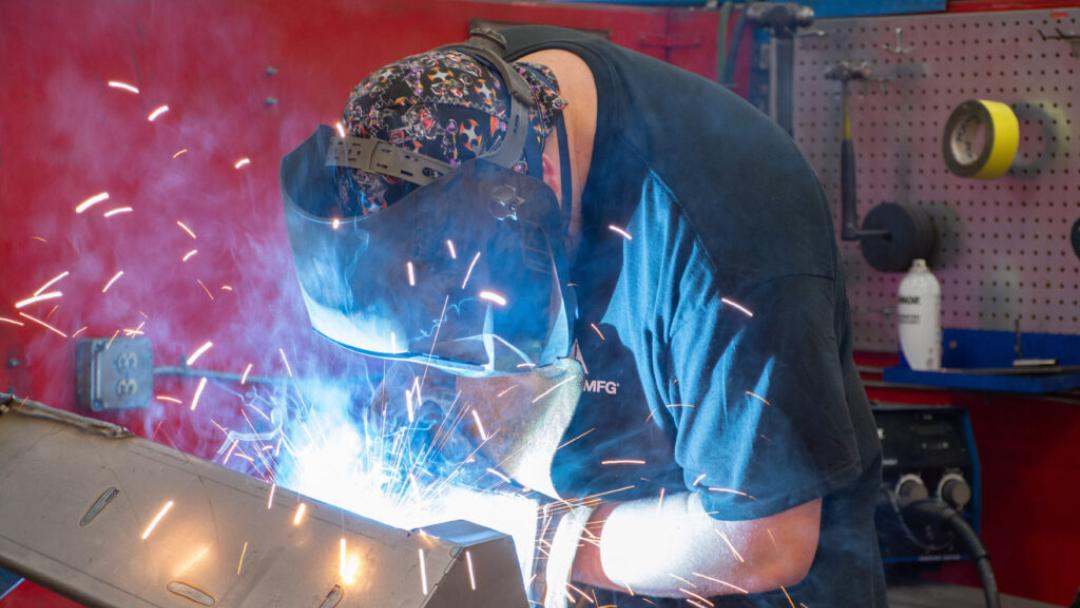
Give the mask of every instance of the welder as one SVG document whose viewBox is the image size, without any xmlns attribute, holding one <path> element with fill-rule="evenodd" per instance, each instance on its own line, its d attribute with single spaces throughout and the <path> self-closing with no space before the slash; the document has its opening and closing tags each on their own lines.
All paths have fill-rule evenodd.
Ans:
<svg viewBox="0 0 1080 608">
<path fill-rule="evenodd" d="M 574 401 L 546 463 L 556 501 L 545 508 L 529 584 L 532 605 L 884 607 L 884 581 L 872 517 L 880 478 L 880 449 L 869 406 L 852 361 L 850 315 L 829 209 L 821 186 L 787 134 L 722 86 L 589 34 L 549 27 L 519 26 L 475 32 L 469 42 L 405 58 L 373 72 L 351 91 L 338 129 L 322 127 L 282 162 L 282 184 L 299 279 L 313 327 L 331 340 L 371 356 L 410 361 L 456 375 L 460 399 L 486 404 L 508 420 Z M 521 448 L 541 450 L 541 440 Z"/>
</svg>

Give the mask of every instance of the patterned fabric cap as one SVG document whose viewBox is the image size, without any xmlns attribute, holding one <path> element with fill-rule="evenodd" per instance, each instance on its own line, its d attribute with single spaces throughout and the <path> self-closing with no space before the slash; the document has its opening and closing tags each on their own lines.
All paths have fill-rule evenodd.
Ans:
<svg viewBox="0 0 1080 608">
<path fill-rule="evenodd" d="M 440 49 L 408 57 L 375 71 L 353 89 L 345 106 L 342 125 L 349 136 L 372 137 L 443 161 L 455 166 L 495 148 L 504 139 L 509 113 L 509 95 L 497 72 L 462 51 Z M 557 81 L 549 69 L 543 66 L 518 62 L 513 65 L 530 86 L 538 108 L 529 112 L 530 134 L 527 138 L 526 153 L 513 169 L 529 173 L 525 158 L 538 158 L 547 133 L 567 103 L 559 96 Z M 353 169 L 339 171 L 342 212 L 345 217 L 374 212 L 400 199 L 419 186 L 399 179 Z M 539 175 L 540 167 L 532 167 L 533 174 Z"/>
</svg>

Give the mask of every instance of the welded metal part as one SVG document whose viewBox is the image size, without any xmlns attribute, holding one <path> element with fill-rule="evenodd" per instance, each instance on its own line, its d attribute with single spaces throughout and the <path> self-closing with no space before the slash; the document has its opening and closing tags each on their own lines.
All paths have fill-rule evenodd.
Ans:
<svg viewBox="0 0 1080 608">
<path fill-rule="evenodd" d="M 153 359 L 150 339 L 143 337 L 127 337 L 123 338 L 96 338 L 79 340 L 76 344 L 76 392 L 79 405 L 85 410 L 96 412 L 144 407 L 151 401 L 153 386 Z"/>
<path fill-rule="evenodd" d="M 473 526 L 462 542 L 394 529 L 279 488 L 268 502 L 271 485 L 122 432 L 101 433 L 102 424 L 36 403 L 0 395 L 0 550 L 0 566 L 91 606 L 132 607 L 169 606 L 260 607 L 378 606 L 387 608 L 468 606 L 482 608 L 527 606 L 511 539 Z M 428 590 L 422 588 L 419 552 L 423 551 Z M 465 548 L 471 555 L 476 588 L 472 590 Z M 292 522 L 301 503 L 307 510 L 297 526 Z M 343 573 L 341 539 L 345 538 L 346 567 Z"/>
</svg>

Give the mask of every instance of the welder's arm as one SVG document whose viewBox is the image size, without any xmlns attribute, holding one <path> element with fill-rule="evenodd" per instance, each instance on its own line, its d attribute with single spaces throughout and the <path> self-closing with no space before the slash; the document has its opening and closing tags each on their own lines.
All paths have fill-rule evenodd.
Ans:
<svg viewBox="0 0 1080 608">
<path fill-rule="evenodd" d="M 740 521 L 721 521 L 709 515 L 702 506 L 697 494 L 681 493 L 666 497 L 661 504 L 657 498 L 600 505 L 590 516 L 589 532 L 584 533 L 573 564 L 572 579 L 593 586 L 661 597 L 691 597 L 684 590 L 706 597 L 747 592 L 756 593 L 792 586 L 805 578 L 815 557 L 820 530 L 821 500 L 817 499 L 760 519 Z"/>
</svg>

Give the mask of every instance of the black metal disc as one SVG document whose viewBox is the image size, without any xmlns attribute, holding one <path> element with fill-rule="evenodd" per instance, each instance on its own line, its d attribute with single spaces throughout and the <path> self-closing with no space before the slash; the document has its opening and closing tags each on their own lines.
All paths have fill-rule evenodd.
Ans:
<svg viewBox="0 0 1080 608">
<path fill-rule="evenodd" d="M 931 218 L 923 209 L 915 205 L 891 203 L 884 203 L 869 211 L 862 225 L 863 230 L 887 230 L 887 235 L 863 237 L 859 242 L 865 259 L 874 269 L 884 272 L 902 272 L 908 270 L 915 259 L 921 258 L 926 259 L 932 254 L 936 243 L 936 235 Z"/>
</svg>

